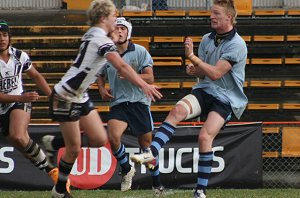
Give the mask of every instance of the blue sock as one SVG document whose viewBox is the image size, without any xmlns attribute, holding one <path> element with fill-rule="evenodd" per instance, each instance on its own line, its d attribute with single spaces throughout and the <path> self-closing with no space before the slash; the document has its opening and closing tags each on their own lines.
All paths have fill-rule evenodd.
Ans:
<svg viewBox="0 0 300 198">
<path fill-rule="evenodd" d="M 170 124 L 166 122 L 163 122 L 156 133 L 151 145 L 150 148 L 154 157 L 158 156 L 159 151 L 171 138 L 175 131 L 175 127 Z"/>
<path fill-rule="evenodd" d="M 213 152 L 211 151 L 212 152 L 199 153 L 198 170 L 197 188 L 203 190 L 204 193 L 206 193 L 206 188 L 208 184 L 208 180 L 211 172 L 213 159 Z"/>
<path fill-rule="evenodd" d="M 127 155 L 125 152 L 125 148 L 124 144 L 121 143 L 120 147 L 119 148 L 116 152 L 113 152 L 113 154 L 116 158 L 119 163 L 120 164 L 122 173 L 126 173 L 125 174 L 129 172 L 131 168 Z"/>
</svg>

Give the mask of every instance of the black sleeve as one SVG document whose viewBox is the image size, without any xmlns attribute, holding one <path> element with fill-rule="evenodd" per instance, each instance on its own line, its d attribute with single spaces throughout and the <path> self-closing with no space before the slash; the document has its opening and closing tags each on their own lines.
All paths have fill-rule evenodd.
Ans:
<svg viewBox="0 0 300 198">
<path fill-rule="evenodd" d="M 99 56 L 104 56 L 106 53 L 111 52 L 117 52 L 117 48 L 114 44 L 110 43 L 105 43 L 107 44 L 102 45 L 99 47 L 97 52 Z"/>
</svg>

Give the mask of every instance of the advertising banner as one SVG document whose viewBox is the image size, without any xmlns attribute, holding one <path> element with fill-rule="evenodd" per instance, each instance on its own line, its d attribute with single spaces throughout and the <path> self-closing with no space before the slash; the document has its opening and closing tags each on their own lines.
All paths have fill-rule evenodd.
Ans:
<svg viewBox="0 0 300 198">
<path fill-rule="evenodd" d="M 228 125 L 219 133 L 214 142 L 213 149 L 214 155 L 212 173 L 209 182 L 209 187 L 232 188 L 255 188 L 262 187 L 262 123 L 253 123 L 255 124 L 237 125 Z M 159 163 L 162 183 L 168 188 L 192 188 L 196 187 L 198 162 L 198 134 L 201 126 L 181 126 L 176 129 L 175 135 L 172 138 L 159 153 Z M 70 177 L 73 188 L 84 189 L 120 189 L 121 176 L 118 163 L 111 153 L 109 143 L 103 147 L 99 148 L 95 148 L 83 147 L 80 154 L 73 167 Z M 50 190 L 53 186 L 52 182 L 45 172 L 41 171 L 35 167 L 18 151 L 6 142 L 5 138 L 1 134 L 0 143 L 0 190 L 10 189 L 23 190 Z M 136 174 L 133 180 L 133 184 L 132 189 L 150 189 L 152 185 L 151 176 L 149 172 L 144 165 L 136 164 Z M 42 136 L 47 134 L 60 135 L 59 129 L 58 125 L 30 125 L 29 129 L 32 139 L 41 145 L 41 140 Z M 129 130 L 123 136 L 122 141 L 125 145 L 126 151 L 129 155 L 140 152 L 137 138 L 131 135 Z M 58 160 L 64 152 L 64 147 L 57 154 Z M 87 140 L 82 144 L 86 145 Z"/>
</svg>

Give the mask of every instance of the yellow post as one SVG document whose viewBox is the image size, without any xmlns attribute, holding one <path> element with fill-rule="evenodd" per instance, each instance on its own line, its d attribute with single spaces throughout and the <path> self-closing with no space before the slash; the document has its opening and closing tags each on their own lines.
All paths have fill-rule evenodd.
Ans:
<svg viewBox="0 0 300 198">
<path fill-rule="evenodd" d="M 92 0 L 64 0 L 65 3 L 67 3 L 67 9 L 70 10 L 87 10 Z"/>
<path fill-rule="evenodd" d="M 252 15 L 252 0 L 235 0 L 235 5 L 238 12 L 238 15 Z"/>
</svg>

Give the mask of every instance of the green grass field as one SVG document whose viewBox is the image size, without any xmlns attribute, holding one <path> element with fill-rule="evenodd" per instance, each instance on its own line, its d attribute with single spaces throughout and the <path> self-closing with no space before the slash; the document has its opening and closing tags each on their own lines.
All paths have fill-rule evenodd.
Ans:
<svg viewBox="0 0 300 198">
<path fill-rule="evenodd" d="M 209 189 L 208 192 L 207 198 L 300 198 L 300 189 L 262 189 L 248 190 L 218 189 Z M 151 190 L 134 190 L 126 192 L 122 192 L 115 190 L 89 190 L 91 191 L 83 190 L 73 190 L 72 195 L 76 198 L 138 198 L 148 198 L 155 197 Z M 0 191 L 0 198 L 47 198 L 51 197 L 50 191 Z M 193 190 L 168 190 L 163 197 L 170 198 L 191 198 L 193 194 Z"/>
</svg>

